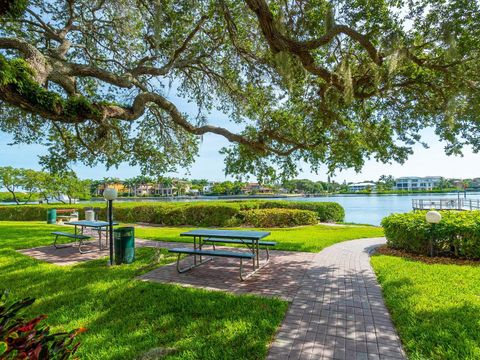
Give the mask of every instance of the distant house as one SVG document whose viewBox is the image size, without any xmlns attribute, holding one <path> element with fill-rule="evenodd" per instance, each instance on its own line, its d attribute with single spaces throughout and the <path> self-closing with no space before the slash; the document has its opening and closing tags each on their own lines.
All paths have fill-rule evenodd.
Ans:
<svg viewBox="0 0 480 360">
<path fill-rule="evenodd" d="M 202 192 L 205 194 L 213 192 L 212 191 L 213 187 L 217 184 L 219 183 L 217 182 L 209 182 L 207 185 L 203 186 Z"/>
<path fill-rule="evenodd" d="M 259 183 L 248 183 L 247 185 L 242 188 L 242 192 L 248 194 L 259 194 L 272 193 L 272 189 L 264 186 Z"/>
<path fill-rule="evenodd" d="M 150 189 L 150 194 L 152 195 L 165 196 L 173 196 L 175 188 L 173 185 L 169 184 L 159 183 L 155 183 L 157 184 L 152 184 L 152 186 Z"/>
<path fill-rule="evenodd" d="M 189 195 L 193 195 L 195 196 L 199 195 L 200 191 L 197 189 L 189 189 L 188 193 Z"/>
<path fill-rule="evenodd" d="M 98 196 L 102 196 L 103 192 L 105 189 L 106 188 L 114 188 L 119 194 L 128 192 L 128 187 L 127 187 L 121 182 L 117 182 L 113 183 L 105 183 L 98 185 L 96 192 L 97 197 Z"/>
<path fill-rule="evenodd" d="M 431 190 L 435 187 L 439 185 L 443 177 L 437 176 L 432 176 L 430 177 L 401 177 L 396 179 L 395 184 L 395 190 L 405 190 L 409 191 L 416 190 Z"/>
<path fill-rule="evenodd" d="M 137 186 L 135 190 L 136 191 L 135 195 L 138 196 L 147 196 L 152 195 L 153 189 L 154 189 L 154 185 L 152 184 L 141 184 Z"/>
<path fill-rule="evenodd" d="M 376 183 L 372 182 L 364 182 L 360 183 L 355 183 L 347 185 L 348 188 L 350 192 L 358 192 L 368 190 L 376 190 Z"/>
</svg>

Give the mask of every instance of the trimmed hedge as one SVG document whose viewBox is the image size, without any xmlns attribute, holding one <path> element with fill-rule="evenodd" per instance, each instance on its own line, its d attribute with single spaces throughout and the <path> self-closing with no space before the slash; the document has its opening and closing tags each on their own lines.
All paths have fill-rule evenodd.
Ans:
<svg viewBox="0 0 480 360">
<path fill-rule="evenodd" d="M 320 222 L 342 222 L 345 216 L 345 212 L 343 208 L 340 204 L 333 202 L 317 202 L 276 200 L 267 200 L 265 201 L 246 201 L 238 202 L 242 210 L 257 209 L 269 209 L 273 208 L 282 209 L 297 209 L 313 211 L 317 214 L 317 217 Z"/>
<path fill-rule="evenodd" d="M 293 209 L 283 209 L 274 208 L 270 209 L 257 209 L 242 211 L 241 214 L 244 224 L 256 227 L 287 227 L 303 225 L 313 225 L 318 223 L 317 214 L 313 211 Z"/>
<path fill-rule="evenodd" d="M 245 217 L 244 212 L 250 210 L 284 209 L 289 210 L 307 210 L 315 213 L 316 221 L 329 222 L 335 222 L 342 221 L 344 216 L 344 210 L 339 204 L 330 202 L 306 202 L 274 201 L 264 200 L 262 201 L 215 201 L 193 202 L 164 203 L 158 202 L 115 202 L 114 207 L 114 218 L 118 221 L 130 223 L 140 222 L 172 226 L 181 225 L 204 226 L 237 226 L 243 224 Z M 78 204 L 30 205 L 16 206 L 12 205 L 0 206 L 0 220 L 19 221 L 45 221 L 47 209 L 52 208 L 60 209 L 64 208 L 77 210 L 81 218 L 84 218 L 84 210 L 86 206 L 100 207 L 100 219 L 106 219 L 106 210 L 105 203 L 93 203 L 91 204 Z M 286 224 L 278 224 L 278 226 L 293 226 Z"/>
<path fill-rule="evenodd" d="M 396 249 L 400 249 L 417 254 L 430 255 L 430 242 L 432 241 L 434 255 L 445 255 L 471 259 L 480 259 L 480 211 L 441 211 L 442 219 L 439 224 L 432 225 L 426 222 L 425 217 L 426 211 L 420 211 L 402 214 L 393 214 L 383 219 L 382 223 L 387 241 L 388 246 Z"/>
</svg>

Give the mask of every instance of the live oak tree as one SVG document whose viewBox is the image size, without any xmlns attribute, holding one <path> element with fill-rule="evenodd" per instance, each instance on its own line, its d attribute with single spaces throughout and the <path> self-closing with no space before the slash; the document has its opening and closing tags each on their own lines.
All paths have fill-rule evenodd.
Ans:
<svg viewBox="0 0 480 360">
<path fill-rule="evenodd" d="M 325 163 L 330 171 L 351 167 L 359 170 L 368 157 L 383 162 L 404 161 L 412 151 L 412 144 L 421 142 L 419 131 L 431 126 L 445 143 L 447 154 L 458 154 L 465 145 L 480 150 L 480 65 L 480 6 L 477 0 L 291 0 L 279 1 L 255 0 L 85 0 L 47 1 L 31 0 L 2 13 L 0 37 L 0 130 L 13 135 L 16 143 L 43 143 L 51 152 L 41 160 L 50 168 L 63 168 L 73 161 L 111 166 L 127 162 L 153 174 L 189 166 L 194 160 L 202 134 L 212 133 L 225 137 L 233 144 L 224 150 L 227 173 L 251 173 L 261 177 L 273 177 L 276 169 L 286 176 L 294 175 L 302 161 L 315 170 Z M 200 108 L 196 116 L 187 115 L 177 97 L 193 102 Z M 230 122 L 221 125 L 209 115 L 214 108 L 228 114 Z"/>
</svg>

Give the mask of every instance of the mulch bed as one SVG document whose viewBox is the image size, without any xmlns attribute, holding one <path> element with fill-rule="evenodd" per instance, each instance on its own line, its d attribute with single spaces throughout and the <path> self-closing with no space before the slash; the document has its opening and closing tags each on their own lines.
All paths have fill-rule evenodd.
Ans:
<svg viewBox="0 0 480 360">
<path fill-rule="evenodd" d="M 375 252 L 377 254 L 402 257 L 417 261 L 420 261 L 429 264 L 446 264 L 465 265 L 469 265 L 480 266 L 480 260 L 459 259 L 457 258 L 437 256 L 433 257 L 422 255 L 410 253 L 406 251 L 389 248 L 388 246 L 384 245 L 385 246 L 378 247 Z"/>
</svg>

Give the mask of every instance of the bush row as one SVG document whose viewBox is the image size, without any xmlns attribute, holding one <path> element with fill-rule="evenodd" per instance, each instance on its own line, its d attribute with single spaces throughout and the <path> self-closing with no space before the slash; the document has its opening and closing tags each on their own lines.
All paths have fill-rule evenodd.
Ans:
<svg viewBox="0 0 480 360">
<path fill-rule="evenodd" d="M 241 210 L 262 209 L 269 209 L 273 208 L 280 209 L 294 209 L 307 210 L 315 212 L 319 221 L 322 222 L 340 222 L 344 220 L 345 214 L 343 207 L 339 204 L 334 202 L 310 202 L 296 201 L 274 200 L 269 200 L 265 201 L 243 201 L 239 202 Z"/>
<path fill-rule="evenodd" d="M 303 225 L 313 225 L 318 223 L 317 216 L 315 212 L 307 210 L 291 209 L 285 209 L 272 208 L 268 209 L 257 209 L 242 211 L 240 215 L 243 219 L 243 224 L 256 227 L 287 227 Z"/>
<path fill-rule="evenodd" d="M 405 250 L 413 253 L 426 255 L 430 255 L 430 247 L 432 244 L 434 255 L 446 255 L 474 259 L 480 259 L 480 211 L 441 211 L 442 219 L 440 223 L 432 225 L 426 222 L 425 217 L 426 212 L 422 211 L 402 214 L 393 214 L 383 219 L 382 223 L 387 241 L 388 246 L 397 249 Z"/>
<path fill-rule="evenodd" d="M 282 201 L 208 201 L 210 202 L 180 203 L 115 203 L 114 218 L 118 221 L 132 223 L 140 222 L 167 225 L 218 226 L 235 226 L 245 223 L 248 211 L 254 211 L 247 219 L 253 219 L 259 214 L 266 214 L 266 212 L 255 212 L 259 210 L 278 209 L 291 210 L 307 210 L 314 213 L 315 221 L 330 222 L 337 222 L 343 220 L 344 209 L 338 204 L 329 202 L 321 203 L 307 202 L 309 203 Z M 0 220 L 23 221 L 41 221 L 46 219 L 46 213 L 48 208 L 60 208 L 76 209 L 79 213 L 81 218 L 84 218 L 84 210 L 87 204 L 61 205 L 48 205 L 0 206 Z M 305 225 L 311 223 L 312 214 L 306 215 L 302 212 L 289 212 L 272 213 L 276 220 L 262 220 L 266 223 L 275 223 L 279 226 Z M 105 204 L 94 204 L 93 206 L 100 208 L 100 219 L 106 219 L 106 211 Z M 283 225 L 279 223 L 280 218 L 288 219 L 288 224 Z"/>
</svg>

